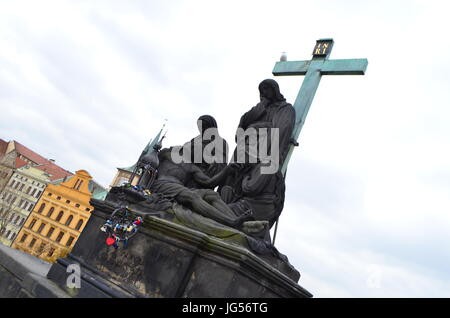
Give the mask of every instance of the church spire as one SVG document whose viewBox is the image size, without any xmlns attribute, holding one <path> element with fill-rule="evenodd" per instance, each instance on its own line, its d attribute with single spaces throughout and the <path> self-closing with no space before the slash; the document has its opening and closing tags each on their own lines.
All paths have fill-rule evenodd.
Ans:
<svg viewBox="0 0 450 318">
<path fill-rule="evenodd" d="M 166 124 L 165 121 L 163 125 L 163 126 L 155 137 L 156 138 L 151 139 L 143 151 L 143 154 L 146 154 L 151 152 L 154 150 L 154 146 L 161 142 L 167 132 L 167 129 L 166 131 L 162 137 L 161 138 L 162 132 Z"/>
<path fill-rule="evenodd" d="M 167 130 L 166 130 L 163 136 L 162 134 L 163 130 L 166 124 L 167 120 L 165 120 L 163 125 L 157 135 L 152 139 L 151 139 L 143 150 L 140 156 L 150 153 L 154 151 L 154 146 L 161 143 L 165 136 L 167 132 Z M 130 171 L 128 172 L 133 172 L 136 167 L 136 163 L 132 165 L 133 166 L 123 168 L 119 168 L 117 169 L 123 170 Z"/>
</svg>

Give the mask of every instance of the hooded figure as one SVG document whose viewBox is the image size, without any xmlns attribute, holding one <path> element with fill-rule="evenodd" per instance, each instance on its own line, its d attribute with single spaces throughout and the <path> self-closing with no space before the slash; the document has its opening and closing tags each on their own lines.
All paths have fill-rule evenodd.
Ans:
<svg viewBox="0 0 450 318">
<path fill-rule="evenodd" d="M 230 174 L 226 180 L 219 189 L 222 198 L 232 209 L 238 215 L 247 209 L 251 209 L 255 220 L 262 220 L 269 221 L 269 228 L 273 225 L 283 209 L 285 188 L 284 178 L 281 172 L 281 167 L 287 155 L 295 123 L 295 109 L 288 103 L 280 92 L 277 82 L 271 79 L 266 79 L 260 83 L 259 88 L 261 101 L 242 116 L 238 128 L 245 130 L 252 128 L 256 129 L 265 128 L 269 130 L 277 129 L 279 133 L 279 145 L 268 139 L 271 154 L 278 149 L 279 159 L 278 171 L 270 174 L 261 174 L 261 162 L 254 164 L 250 162 L 241 163 L 241 169 Z M 235 160 L 239 159 L 236 150 L 233 156 Z M 258 134 L 258 141 L 262 137 Z"/>
<path fill-rule="evenodd" d="M 218 126 L 215 118 L 209 115 L 202 115 L 197 120 L 198 129 L 200 134 L 184 145 L 189 145 L 190 152 L 186 155 L 190 158 L 190 162 L 194 164 L 202 170 L 207 176 L 212 177 L 217 174 L 227 166 L 228 156 L 228 145 L 225 139 L 220 136 L 218 130 Z M 198 185 L 194 183 L 188 185 L 194 188 L 202 188 Z"/>
<path fill-rule="evenodd" d="M 278 83 L 272 79 L 266 79 L 259 84 L 260 97 L 261 101 L 242 116 L 238 128 L 241 128 L 245 130 L 251 125 L 260 122 L 267 122 L 271 123 L 271 128 L 279 128 L 279 166 L 281 167 L 287 155 L 295 123 L 295 110 L 291 104 L 287 103 L 284 97 L 280 92 Z"/>
</svg>

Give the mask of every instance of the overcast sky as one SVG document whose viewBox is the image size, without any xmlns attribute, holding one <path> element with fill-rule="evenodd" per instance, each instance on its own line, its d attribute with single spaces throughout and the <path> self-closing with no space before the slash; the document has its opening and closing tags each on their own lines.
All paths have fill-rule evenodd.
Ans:
<svg viewBox="0 0 450 318">
<path fill-rule="evenodd" d="M 281 216 L 276 246 L 302 274 L 300 284 L 318 297 L 450 297 L 450 214 L 450 75 L 449 7 L 445 1 L 229 1 L 59 1 L 2 1 L 0 5 L 0 138 L 18 141 L 69 170 L 85 169 L 101 184 L 108 187 L 118 167 L 133 165 L 146 143 L 159 131 L 166 118 L 168 131 L 164 146 L 181 144 L 197 135 L 196 119 L 203 114 L 213 115 L 218 121 L 220 134 L 232 145 L 240 116 L 259 101 L 258 83 L 266 78 L 274 78 L 270 72 L 284 50 L 289 60 L 308 60 L 317 39 L 331 36 L 336 41 L 330 58 L 367 58 L 370 62 L 365 76 L 324 76 L 319 87 L 288 169 L 285 207 Z M 303 77 L 276 77 L 288 102 L 293 104 Z"/>
</svg>

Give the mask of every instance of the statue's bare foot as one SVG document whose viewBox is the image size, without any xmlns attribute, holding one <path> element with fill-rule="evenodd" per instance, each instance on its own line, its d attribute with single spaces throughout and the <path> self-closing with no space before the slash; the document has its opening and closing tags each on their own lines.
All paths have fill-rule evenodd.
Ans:
<svg viewBox="0 0 450 318">
<path fill-rule="evenodd" d="M 247 221 L 242 224 L 242 231 L 248 234 L 256 234 L 261 232 L 265 230 L 269 223 L 268 221 Z"/>
</svg>

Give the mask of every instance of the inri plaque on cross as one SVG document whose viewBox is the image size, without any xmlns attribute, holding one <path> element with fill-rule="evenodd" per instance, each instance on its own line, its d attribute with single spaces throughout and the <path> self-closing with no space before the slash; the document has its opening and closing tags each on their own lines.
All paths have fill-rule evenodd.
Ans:
<svg viewBox="0 0 450 318">
<path fill-rule="evenodd" d="M 293 133 L 293 142 L 290 147 L 289 151 L 281 170 L 284 176 L 294 147 L 294 141 L 296 143 L 319 84 L 322 75 L 364 75 L 368 64 L 367 59 L 347 59 L 329 60 L 328 58 L 331 52 L 334 43 L 333 39 L 319 39 L 316 44 L 313 51 L 313 58 L 308 61 L 281 61 L 276 63 L 272 72 L 276 76 L 299 75 L 305 75 L 302 85 L 293 106 L 296 111 L 296 121 Z"/>
</svg>

